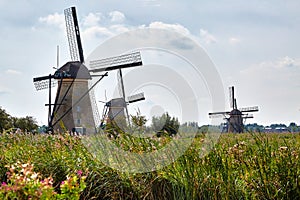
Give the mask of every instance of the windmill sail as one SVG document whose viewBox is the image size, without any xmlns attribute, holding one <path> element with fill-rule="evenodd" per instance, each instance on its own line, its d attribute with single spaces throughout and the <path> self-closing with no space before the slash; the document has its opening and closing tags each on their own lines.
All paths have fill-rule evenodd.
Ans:
<svg viewBox="0 0 300 200">
<path fill-rule="evenodd" d="M 234 91 L 234 87 L 232 86 L 230 87 L 229 88 L 229 96 L 230 108 L 234 109 L 235 108 L 235 104 L 234 100 L 235 102 Z"/>
<path fill-rule="evenodd" d="M 242 112 L 255 112 L 259 111 L 258 106 L 251 106 L 253 107 L 240 108 L 238 109 Z"/>
<path fill-rule="evenodd" d="M 41 90 L 48 89 L 51 87 L 55 87 L 57 83 L 55 80 L 50 81 L 50 79 L 53 77 L 50 75 L 48 76 L 38 77 L 33 79 L 34 85 L 37 91 Z"/>
<path fill-rule="evenodd" d="M 141 57 L 140 52 L 133 52 L 135 53 L 126 54 L 119 56 L 106 58 L 104 59 L 91 61 L 89 64 L 90 70 L 88 71 L 96 73 L 99 72 L 108 71 L 125 68 L 132 67 L 140 66 L 142 65 L 142 61 Z"/>
<path fill-rule="evenodd" d="M 77 18 L 76 9 L 75 7 L 71 7 L 69 8 L 64 10 L 66 25 L 67 34 L 69 45 L 70 54 L 72 62 L 73 61 L 80 61 L 82 64 L 84 61 L 83 50 L 81 41 L 79 27 Z"/>
<path fill-rule="evenodd" d="M 125 101 L 125 91 L 123 79 L 122 70 L 120 69 L 118 69 L 118 80 L 119 92 L 121 97 L 124 101 L 125 103 L 125 107 L 126 117 L 129 124 L 130 124 L 129 111 L 128 113 L 127 103 Z"/>
<path fill-rule="evenodd" d="M 141 93 L 139 93 L 128 97 L 128 103 L 132 103 L 137 102 L 143 100 L 145 100 L 145 97 L 143 92 Z"/>
</svg>

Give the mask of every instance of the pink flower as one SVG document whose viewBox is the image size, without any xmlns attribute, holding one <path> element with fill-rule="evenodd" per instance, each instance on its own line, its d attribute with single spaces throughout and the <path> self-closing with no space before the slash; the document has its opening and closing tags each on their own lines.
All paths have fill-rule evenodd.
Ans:
<svg viewBox="0 0 300 200">
<path fill-rule="evenodd" d="M 1 186 L 6 186 L 8 185 L 4 182 L 2 182 Z"/>
<path fill-rule="evenodd" d="M 78 176 L 81 176 L 83 172 L 80 170 L 78 170 L 77 173 Z"/>
</svg>

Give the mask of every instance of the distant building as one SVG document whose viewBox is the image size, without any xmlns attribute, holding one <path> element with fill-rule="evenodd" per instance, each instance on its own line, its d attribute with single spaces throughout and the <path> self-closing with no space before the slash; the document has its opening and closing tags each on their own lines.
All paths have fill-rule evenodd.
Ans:
<svg viewBox="0 0 300 200">
<path fill-rule="evenodd" d="M 265 129 L 263 129 L 265 133 L 269 133 L 273 132 L 273 129 L 271 127 L 267 126 L 265 127 L 263 128 Z"/>
<path fill-rule="evenodd" d="M 276 133 L 280 133 L 289 132 L 288 128 L 286 127 L 276 127 L 274 132 Z"/>
<path fill-rule="evenodd" d="M 267 133 L 285 133 L 290 132 L 288 128 L 283 126 L 273 128 L 268 126 L 267 125 L 264 129 L 264 132 Z"/>
</svg>

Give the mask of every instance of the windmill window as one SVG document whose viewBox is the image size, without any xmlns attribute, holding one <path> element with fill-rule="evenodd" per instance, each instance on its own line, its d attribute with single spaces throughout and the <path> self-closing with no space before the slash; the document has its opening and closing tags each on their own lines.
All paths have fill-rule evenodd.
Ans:
<svg viewBox="0 0 300 200">
<path fill-rule="evenodd" d="M 79 106 L 77 106 L 77 112 L 80 112 L 81 111 L 81 107 Z"/>
<path fill-rule="evenodd" d="M 77 124 L 81 124 L 81 120 L 79 119 L 77 119 Z"/>
</svg>

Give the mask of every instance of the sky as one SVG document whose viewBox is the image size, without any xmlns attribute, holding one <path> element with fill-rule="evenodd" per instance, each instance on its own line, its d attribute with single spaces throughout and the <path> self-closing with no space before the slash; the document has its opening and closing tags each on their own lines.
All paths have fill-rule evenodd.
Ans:
<svg viewBox="0 0 300 200">
<path fill-rule="evenodd" d="M 300 60 L 300 25 L 300 2 L 296 0 L 255 0 L 251 1 L 231 0 L 216 1 L 192 0 L 188 1 L 176 0 L 99 0 L 79 1 L 67 0 L 63 1 L 57 0 L 50 1 L 42 0 L 0 0 L 0 53 L 1 57 L 0 70 L 0 106 L 10 114 L 17 117 L 34 116 L 39 124 L 47 124 L 47 110 L 44 105 L 47 101 L 47 91 L 36 91 L 32 82 L 33 77 L 54 73 L 57 62 L 56 54 L 57 44 L 60 48 L 59 66 L 70 60 L 64 22 L 63 9 L 76 5 L 85 56 L 90 55 L 96 47 L 114 37 L 127 31 L 131 31 L 141 28 L 161 28 L 179 32 L 192 39 L 203 48 L 214 64 L 223 83 L 225 100 L 225 109 L 229 111 L 228 87 L 234 85 L 238 107 L 259 106 L 259 112 L 254 113 L 254 117 L 246 122 L 267 125 L 274 123 L 286 123 L 295 122 L 300 125 Z M 213 110 L 208 106 L 204 112 L 219 111 Z M 148 58 L 156 58 L 148 51 Z M 144 88 L 148 93 L 155 94 L 150 89 Z M 210 119 L 203 119 L 202 123 L 208 123 Z M 159 106 L 154 106 L 154 110 L 161 110 Z M 164 92 L 157 89 L 158 95 Z"/>
</svg>

